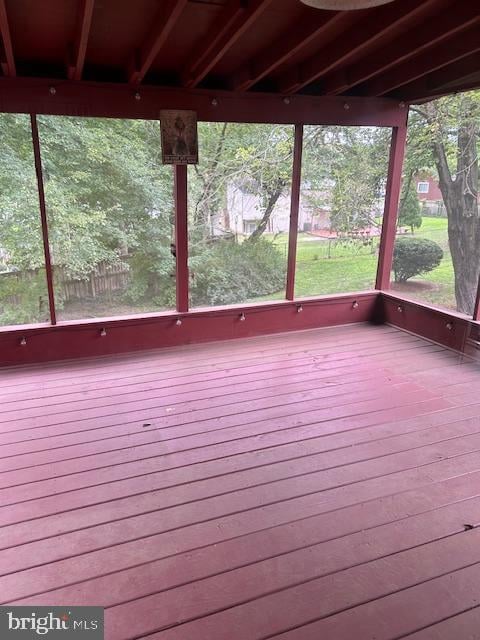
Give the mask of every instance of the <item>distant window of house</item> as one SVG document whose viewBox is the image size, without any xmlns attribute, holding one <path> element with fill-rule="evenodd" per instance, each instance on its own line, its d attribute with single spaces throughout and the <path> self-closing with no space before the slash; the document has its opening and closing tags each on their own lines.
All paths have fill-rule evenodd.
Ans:
<svg viewBox="0 0 480 640">
<path fill-rule="evenodd" d="M 429 183 L 427 182 L 419 182 L 417 185 L 417 191 L 418 193 L 427 194 L 429 191 Z"/>
<path fill-rule="evenodd" d="M 243 230 L 244 234 L 248 234 L 248 235 L 252 234 L 256 230 L 257 224 L 257 222 L 247 221 L 243 220 Z"/>
</svg>

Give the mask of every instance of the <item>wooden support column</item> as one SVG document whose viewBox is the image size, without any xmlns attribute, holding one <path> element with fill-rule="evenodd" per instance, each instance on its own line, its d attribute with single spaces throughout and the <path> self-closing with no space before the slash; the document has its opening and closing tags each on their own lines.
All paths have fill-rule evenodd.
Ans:
<svg viewBox="0 0 480 640">
<path fill-rule="evenodd" d="M 295 128 L 294 147 L 292 177 L 290 219 L 288 253 L 286 289 L 286 300 L 293 300 L 295 292 L 295 281 L 296 259 L 299 210 L 301 178 L 303 143 L 303 125 L 297 124 Z"/>
<path fill-rule="evenodd" d="M 189 281 L 188 258 L 188 227 L 187 220 L 188 216 L 187 197 L 187 165 L 174 165 L 174 189 L 175 211 L 175 234 L 176 256 L 176 308 L 178 312 L 187 312 L 189 307 Z"/>
<path fill-rule="evenodd" d="M 378 265 L 376 281 L 376 289 L 383 290 L 390 288 L 390 284 L 393 255 L 396 233 L 398 209 L 401 187 L 402 169 L 406 143 L 407 127 L 406 123 L 393 128 L 390 152 L 383 221 L 380 244 Z"/>
<path fill-rule="evenodd" d="M 36 115 L 31 114 L 30 118 L 31 122 L 32 141 L 33 145 L 35 167 L 40 211 L 46 274 L 50 316 L 52 326 L 56 324 L 56 314 L 53 281 L 53 274 L 51 261 L 46 207 L 44 190 L 42 166 L 40 145 L 37 120 Z"/>
</svg>

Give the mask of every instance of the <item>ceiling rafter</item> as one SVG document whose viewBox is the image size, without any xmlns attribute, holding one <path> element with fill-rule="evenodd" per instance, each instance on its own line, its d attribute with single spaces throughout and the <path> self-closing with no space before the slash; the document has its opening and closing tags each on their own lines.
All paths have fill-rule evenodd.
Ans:
<svg viewBox="0 0 480 640">
<path fill-rule="evenodd" d="M 192 88 L 197 86 L 225 54 L 248 29 L 268 6 L 272 4 L 273 0 L 230 0 L 220 14 L 203 40 L 189 58 L 195 62 L 183 71 L 181 78 L 183 87 Z"/>
<path fill-rule="evenodd" d="M 402 28 L 409 19 L 409 13 L 418 11 L 418 0 L 404 0 L 362 13 L 362 18 L 338 39 L 337 43 L 320 49 L 316 54 L 287 72 L 284 76 L 279 78 L 278 87 L 282 94 L 291 94 L 297 92 L 322 76 L 337 68 L 366 49 L 370 48 L 372 44 L 393 35 Z"/>
<path fill-rule="evenodd" d="M 161 8 L 150 31 L 145 38 L 144 43 L 139 50 L 135 52 L 128 66 L 128 80 L 130 84 L 137 84 L 141 83 L 157 56 L 161 48 L 165 43 L 173 28 L 187 4 L 188 0 L 163 0 L 161 4 Z"/>
<path fill-rule="evenodd" d="M 357 85 L 362 83 L 431 46 L 445 39 L 459 30 L 467 27 L 478 13 L 478 9 L 472 4 L 458 6 L 453 12 L 454 1 L 447 0 L 440 4 L 437 0 L 428 0 L 409 13 L 409 21 L 404 27 L 409 30 L 408 36 L 409 48 L 405 49 L 405 39 L 403 34 L 386 47 L 372 53 L 365 58 L 350 66 L 325 78 L 322 83 L 323 93 L 327 95 L 337 95 L 345 92 Z"/>
<path fill-rule="evenodd" d="M 68 79 L 73 80 L 80 80 L 82 75 L 85 59 L 88 40 L 93 14 L 95 0 L 80 0 L 76 30 L 75 43 L 73 47 L 71 56 L 67 71 Z"/>
<path fill-rule="evenodd" d="M 402 88 L 402 94 L 406 100 L 414 102 L 417 99 L 425 100 L 424 96 L 433 96 L 443 95 L 456 90 L 456 87 L 460 86 L 462 91 L 467 87 L 473 87 L 480 85 L 480 52 L 477 52 L 472 55 L 461 59 L 428 75 L 421 78 Z M 475 75 L 479 76 L 474 80 L 470 79 Z"/>
<path fill-rule="evenodd" d="M 16 69 L 14 57 L 11 37 L 5 0 L 0 0 L 0 32 L 3 44 L 3 53 L 2 60 L 0 62 L 4 76 L 11 77 L 16 76 Z"/>
<path fill-rule="evenodd" d="M 361 85 L 362 93 L 366 91 L 369 95 L 382 96 L 433 72 L 447 66 L 480 50 L 480 15 L 472 26 L 446 41 L 442 42 L 427 50 L 423 54 L 404 62 L 369 82 Z"/>
<path fill-rule="evenodd" d="M 292 56 L 297 54 L 314 40 L 326 34 L 334 28 L 351 19 L 349 15 L 344 12 L 335 12 L 326 15 L 322 12 L 316 20 L 309 14 L 294 30 L 290 29 L 279 38 L 273 45 L 266 47 L 253 62 L 237 71 L 233 76 L 232 89 L 239 91 L 246 91 L 287 61 Z"/>
</svg>

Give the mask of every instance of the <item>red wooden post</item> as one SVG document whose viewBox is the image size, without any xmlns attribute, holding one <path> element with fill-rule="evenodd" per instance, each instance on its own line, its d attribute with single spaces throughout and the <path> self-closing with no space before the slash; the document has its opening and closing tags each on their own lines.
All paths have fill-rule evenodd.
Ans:
<svg viewBox="0 0 480 640">
<path fill-rule="evenodd" d="M 286 293 L 286 300 L 294 300 L 296 260 L 299 208 L 301 180 L 302 157 L 303 147 L 303 125 L 297 124 L 295 128 L 291 194 L 290 222 L 289 231 L 288 259 L 287 266 Z"/>
<path fill-rule="evenodd" d="M 390 282 L 396 231 L 398 208 L 400 194 L 402 170 L 405 149 L 407 130 L 406 121 L 405 124 L 393 128 L 390 152 L 384 211 L 379 253 L 379 257 L 376 281 L 376 289 L 382 290 L 390 288 Z"/>
<path fill-rule="evenodd" d="M 476 300 L 474 308 L 473 319 L 476 321 L 480 321 L 480 274 L 479 277 L 479 282 L 477 292 Z"/>
<path fill-rule="evenodd" d="M 175 210 L 175 233 L 176 255 L 176 307 L 178 312 L 184 312 L 188 311 L 189 305 L 189 291 L 188 250 L 188 230 L 187 219 L 188 215 L 187 200 L 187 165 L 174 165 L 174 188 Z"/>
<path fill-rule="evenodd" d="M 51 324 L 56 325 L 55 295 L 54 297 L 53 277 L 48 231 L 48 223 L 46 209 L 43 178 L 41 155 L 37 121 L 36 115 L 31 114 L 30 118 L 34 156 L 40 212 L 46 274 Z"/>
</svg>

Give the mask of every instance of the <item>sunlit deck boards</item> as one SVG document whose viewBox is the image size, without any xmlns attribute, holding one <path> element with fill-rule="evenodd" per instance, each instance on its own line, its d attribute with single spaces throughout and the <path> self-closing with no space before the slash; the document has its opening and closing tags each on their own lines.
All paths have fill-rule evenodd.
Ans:
<svg viewBox="0 0 480 640">
<path fill-rule="evenodd" d="M 115 357 L 0 370 L 0 601 L 19 604 L 93 604 L 106 606 L 107 639 L 148 637 L 160 640 L 256 640 L 261 639 L 308 640 L 480 638 L 480 529 L 473 528 L 480 522 L 480 367 L 444 349 L 386 326 L 355 325 Z"/>
</svg>

